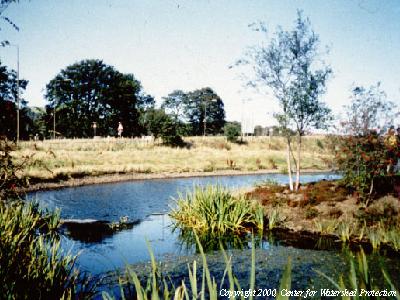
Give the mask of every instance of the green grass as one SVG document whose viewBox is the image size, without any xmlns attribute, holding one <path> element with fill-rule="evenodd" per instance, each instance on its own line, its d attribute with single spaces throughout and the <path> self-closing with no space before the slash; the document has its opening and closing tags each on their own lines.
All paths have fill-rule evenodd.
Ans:
<svg viewBox="0 0 400 300">
<path fill-rule="evenodd" d="M 192 192 L 188 192 L 185 196 L 181 195 L 176 200 L 176 207 L 173 208 L 170 215 L 175 221 L 176 226 L 185 229 L 189 228 L 199 235 L 212 234 L 210 235 L 221 236 L 231 234 L 242 234 L 253 229 L 263 231 L 264 219 L 263 208 L 257 202 L 246 199 L 243 195 L 234 196 L 227 190 L 218 186 L 208 186 L 206 187 L 195 187 Z"/>
</svg>

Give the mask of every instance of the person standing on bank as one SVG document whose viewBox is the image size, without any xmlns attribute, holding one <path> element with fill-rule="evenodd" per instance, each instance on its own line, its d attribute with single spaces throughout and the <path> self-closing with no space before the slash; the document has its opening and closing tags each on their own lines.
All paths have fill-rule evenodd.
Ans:
<svg viewBox="0 0 400 300">
<path fill-rule="evenodd" d="M 117 132 L 118 130 L 118 137 L 121 138 L 122 137 L 123 127 L 122 123 L 120 122 L 119 121 Z"/>
</svg>

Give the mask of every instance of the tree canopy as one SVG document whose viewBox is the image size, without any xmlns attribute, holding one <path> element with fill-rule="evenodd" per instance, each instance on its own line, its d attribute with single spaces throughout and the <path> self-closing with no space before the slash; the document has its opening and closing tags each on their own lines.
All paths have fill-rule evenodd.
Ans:
<svg viewBox="0 0 400 300">
<path fill-rule="evenodd" d="M 166 111 L 172 115 L 176 122 L 180 124 L 181 130 L 185 132 L 188 135 L 219 134 L 223 132 L 223 127 L 225 123 L 225 115 L 224 104 L 221 98 L 217 95 L 215 91 L 209 87 L 203 88 L 188 92 L 184 92 L 180 90 L 175 90 L 166 97 L 162 98 L 164 99 L 162 106 Z"/>
<path fill-rule="evenodd" d="M 54 111 L 56 115 L 56 131 L 67 137 L 85 137 L 92 136 L 92 123 L 96 122 L 98 135 L 114 135 L 119 121 L 124 125 L 124 135 L 129 136 L 139 135 L 141 131 L 139 124 L 139 110 L 143 110 L 154 105 L 154 99 L 150 96 L 143 93 L 141 83 L 131 74 L 125 74 L 121 73 L 111 66 L 105 64 L 102 60 L 92 59 L 81 61 L 65 68 L 46 85 L 46 99 L 50 102 L 47 106 L 48 121 L 52 120 Z"/>
</svg>

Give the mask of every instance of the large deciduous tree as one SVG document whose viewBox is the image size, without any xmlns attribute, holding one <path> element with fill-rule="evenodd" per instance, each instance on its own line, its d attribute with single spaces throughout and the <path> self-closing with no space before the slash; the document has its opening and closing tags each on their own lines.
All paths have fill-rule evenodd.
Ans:
<svg viewBox="0 0 400 300">
<path fill-rule="evenodd" d="M 290 187 L 293 191 L 292 169 L 291 158 L 293 158 L 296 168 L 296 180 L 295 189 L 299 189 L 301 162 L 301 151 L 302 137 L 308 128 L 324 128 L 330 118 L 330 111 L 320 99 L 326 89 L 326 83 L 332 71 L 330 67 L 325 65 L 321 59 L 318 49 L 319 43 L 319 37 L 312 29 L 308 18 L 304 18 L 299 11 L 294 28 L 288 32 L 278 28 L 272 39 L 268 38 L 266 26 L 261 23 L 254 29 L 264 34 L 268 42 L 264 45 L 251 47 L 245 54 L 245 58 L 238 61 L 238 65 L 246 65 L 251 67 L 253 75 L 249 82 L 251 86 L 268 87 L 279 102 L 281 110 L 276 117 L 286 137 L 287 143 L 287 159 Z M 297 158 L 292 154 L 291 130 L 295 130 L 297 137 Z"/>
<path fill-rule="evenodd" d="M 181 90 L 175 90 L 166 97 L 163 98 L 164 100 L 161 106 L 166 112 L 172 116 L 178 126 L 178 130 L 180 134 L 189 135 L 218 134 L 222 133 L 222 130 L 225 123 L 225 115 L 224 104 L 221 98 L 211 89 L 211 88 L 207 87 L 189 92 L 185 92 Z"/>
<path fill-rule="evenodd" d="M 211 89 L 211 88 L 208 87 L 200 89 L 188 93 L 189 100 L 185 110 L 186 116 L 191 126 L 192 135 L 214 134 L 213 135 L 221 133 L 225 124 L 225 115 L 224 104 L 221 98 Z"/>
<path fill-rule="evenodd" d="M 186 109 L 189 103 L 189 95 L 185 92 L 181 90 L 175 90 L 167 96 L 163 97 L 163 101 L 161 107 L 168 114 L 172 117 L 176 125 L 178 133 L 182 135 L 186 135 L 190 134 L 190 130 L 188 130 L 188 120 L 186 114 Z"/>
<path fill-rule="evenodd" d="M 141 128 L 139 124 L 139 110 L 144 110 L 148 107 L 154 105 L 154 99 L 150 96 L 143 94 L 140 82 L 131 74 L 122 74 L 113 67 L 105 64 L 102 60 L 91 59 L 82 61 L 69 66 L 64 69 L 46 85 L 46 97 L 49 102 L 47 106 L 48 120 L 53 120 L 55 111 L 56 131 L 67 137 L 85 137 L 92 136 L 92 125 L 95 121 L 97 125 L 97 133 L 101 135 L 114 135 L 119 121 L 124 125 L 124 136 L 134 136 L 140 134 Z"/>
<path fill-rule="evenodd" d="M 165 112 L 169 114 L 174 118 L 176 122 L 182 122 L 186 121 L 185 118 L 185 109 L 189 102 L 189 98 L 188 94 L 181 90 L 175 90 L 171 93 L 167 95 L 169 96 L 163 97 L 163 102 L 161 106 L 165 111 Z"/>
</svg>

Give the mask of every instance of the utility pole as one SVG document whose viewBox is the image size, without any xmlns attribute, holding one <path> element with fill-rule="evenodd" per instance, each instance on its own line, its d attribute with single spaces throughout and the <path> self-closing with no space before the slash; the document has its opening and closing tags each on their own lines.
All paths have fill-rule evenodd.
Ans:
<svg viewBox="0 0 400 300">
<path fill-rule="evenodd" d="M 19 46 L 17 45 L 15 45 L 17 49 L 17 143 L 19 143 L 20 135 L 20 99 L 19 74 L 20 73 L 19 68 Z"/>
<path fill-rule="evenodd" d="M 20 78 L 20 73 L 19 68 L 20 70 L 19 64 L 20 66 L 19 59 L 19 45 L 17 44 L 7 44 L 8 45 L 16 48 L 17 52 L 17 80 L 16 84 L 17 88 L 16 101 L 17 112 L 16 110 L 17 118 L 17 135 L 16 140 L 17 144 L 19 143 L 20 135 L 20 83 L 19 76 Z"/>
</svg>

